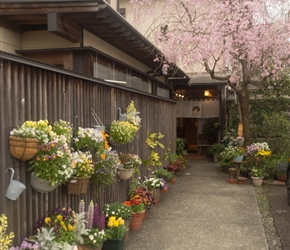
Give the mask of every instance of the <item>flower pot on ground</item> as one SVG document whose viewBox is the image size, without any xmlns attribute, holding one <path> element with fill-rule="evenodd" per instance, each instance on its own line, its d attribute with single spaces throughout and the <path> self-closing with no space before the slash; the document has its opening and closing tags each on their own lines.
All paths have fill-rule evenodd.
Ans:
<svg viewBox="0 0 290 250">
<path fill-rule="evenodd" d="M 104 242 L 106 239 L 106 237 L 105 230 L 100 230 L 97 228 L 91 228 L 93 229 L 88 229 L 88 234 L 83 236 L 83 244 L 78 244 L 78 250 L 101 250 Z"/>
<path fill-rule="evenodd" d="M 41 219 L 37 221 L 37 234 L 34 236 L 41 246 L 41 249 L 67 249 L 77 244 L 78 239 L 83 236 L 86 232 L 85 228 L 86 222 L 84 218 L 85 214 L 83 213 L 75 213 L 72 209 L 68 208 L 58 208 L 48 212 L 46 216 Z M 56 233 L 55 228 L 59 228 Z"/>
<path fill-rule="evenodd" d="M 155 199 L 152 193 L 147 186 L 144 185 L 144 183 L 137 179 L 133 178 L 130 184 L 129 193 L 129 197 L 130 199 L 134 199 L 138 198 L 139 201 L 143 203 L 146 208 L 148 208 L 155 203 Z"/>
<path fill-rule="evenodd" d="M 158 169 L 152 172 L 152 175 L 156 176 L 157 178 L 161 178 L 165 180 L 168 184 L 169 182 L 172 178 L 172 173 L 166 170 L 166 169 L 161 168 L 159 169 Z"/>
<path fill-rule="evenodd" d="M 130 231 L 136 231 L 140 229 L 141 227 L 144 216 L 145 210 L 145 206 L 143 202 L 141 201 L 139 196 L 137 195 L 136 195 L 129 201 L 124 202 L 124 204 L 132 209 L 132 215 L 130 223 L 130 228 L 129 226 Z"/>
<path fill-rule="evenodd" d="M 218 155 L 223 151 L 224 147 L 224 145 L 219 143 L 215 143 L 211 145 L 208 150 L 208 154 L 212 156 L 213 157 L 213 161 L 216 162 L 218 161 Z"/>
<path fill-rule="evenodd" d="M 252 177 L 254 176 L 251 177 L 252 179 L 253 186 L 258 187 L 256 186 L 261 186 L 263 182 L 263 178 L 261 177 Z"/>
<path fill-rule="evenodd" d="M 288 165 L 287 160 L 283 160 L 285 161 L 281 161 L 277 162 L 277 166 L 276 175 L 278 180 L 281 181 L 286 181 L 287 179 L 287 171 Z"/>
<path fill-rule="evenodd" d="M 110 217 L 107 224 L 107 228 L 106 233 L 107 239 L 104 243 L 102 249 L 103 250 L 123 250 L 124 246 L 124 238 L 127 233 L 128 229 L 126 228 L 124 224 L 124 220 L 120 217 L 121 218 L 115 218 L 117 217 L 113 216 L 111 217 Z"/>
</svg>

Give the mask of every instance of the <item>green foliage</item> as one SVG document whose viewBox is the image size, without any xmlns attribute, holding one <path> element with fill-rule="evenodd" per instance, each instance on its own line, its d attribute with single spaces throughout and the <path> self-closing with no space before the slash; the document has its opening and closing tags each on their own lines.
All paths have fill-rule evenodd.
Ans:
<svg viewBox="0 0 290 250">
<path fill-rule="evenodd" d="M 185 143 L 185 139 L 183 138 L 176 138 L 176 154 L 179 155 L 187 155 L 187 151 L 185 150 L 186 146 Z"/>
<path fill-rule="evenodd" d="M 132 213 L 132 208 L 121 203 L 112 203 L 110 204 L 105 204 L 104 211 L 105 214 L 107 218 L 111 217 L 112 216 L 116 216 L 117 218 L 121 217 L 124 219 L 130 218 Z"/>
<path fill-rule="evenodd" d="M 219 154 L 223 151 L 225 147 L 224 145 L 219 143 L 214 143 L 216 144 L 211 145 L 208 150 L 208 154 L 213 156 L 215 154 Z"/>
<path fill-rule="evenodd" d="M 159 169 L 158 169 L 152 172 L 153 175 L 159 178 L 163 178 L 166 182 L 169 182 L 172 178 L 172 173 L 171 173 L 165 169 L 161 168 Z"/>
<path fill-rule="evenodd" d="M 164 145 L 159 141 L 165 136 L 159 132 L 158 134 L 156 133 L 151 133 L 147 132 L 147 138 L 145 142 L 148 147 L 151 148 L 149 159 L 145 160 L 144 163 L 145 166 L 151 165 L 152 166 L 161 166 L 162 164 L 160 160 L 160 158 L 159 153 L 155 151 L 156 148 L 160 148 L 164 149 Z"/>
<path fill-rule="evenodd" d="M 219 118 L 208 118 L 203 126 L 203 135 L 207 137 L 211 144 L 217 141 L 218 135 L 220 129 Z"/>
</svg>

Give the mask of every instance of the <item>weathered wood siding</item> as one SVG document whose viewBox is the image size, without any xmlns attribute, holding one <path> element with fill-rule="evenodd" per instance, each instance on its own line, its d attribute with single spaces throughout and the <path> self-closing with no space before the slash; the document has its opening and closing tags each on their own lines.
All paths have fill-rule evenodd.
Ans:
<svg viewBox="0 0 290 250">
<path fill-rule="evenodd" d="M 112 84 L 106 84 L 93 78 L 89 78 L 66 71 L 5 54 L 0 54 L 1 63 L 0 68 L 0 125 L 0 154 L 1 158 L 0 171 L 1 180 L 0 185 L 0 214 L 4 213 L 8 216 L 9 230 L 15 233 L 14 245 L 19 244 L 24 237 L 31 235 L 38 219 L 45 215 L 48 210 L 60 207 L 70 207 L 78 211 L 78 204 L 80 199 L 84 199 L 87 206 L 92 199 L 102 208 L 105 203 L 126 201 L 130 181 L 117 181 L 112 185 L 98 190 L 96 196 L 96 189 L 91 186 L 87 195 L 77 196 L 67 196 L 63 187 L 58 187 L 55 191 L 45 194 L 39 193 L 33 190 L 30 185 L 30 172 L 26 171 L 28 162 L 22 162 L 13 158 L 9 152 L 9 132 L 27 120 L 34 120 L 47 119 L 51 123 L 59 119 L 68 121 L 73 125 L 75 130 L 79 127 L 89 127 L 94 124 L 91 114 L 91 107 L 95 110 L 104 124 L 109 124 L 117 118 L 117 108 L 121 107 L 123 112 L 132 99 L 142 119 L 142 126 L 133 142 L 127 145 L 114 148 L 120 152 L 132 151 L 140 156 L 143 160 L 149 157 L 149 149 L 145 146 L 146 132 L 160 132 L 165 135 L 162 142 L 166 147 L 171 147 L 170 142 L 175 142 L 176 132 L 176 124 L 175 103 L 169 100 L 155 97 L 135 91 L 131 91 L 121 86 Z M 14 179 L 18 180 L 26 185 L 26 189 L 16 201 L 10 200 L 4 196 L 10 180 L 11 171 L 5 172 L 8 167 L 14 168 L 15 172 Z M 142 176 L 149 175 L 149 171 L 141 165 L 140 172 Z M 165 150 L 160 150 L 161 156 Z"/>
</svg>

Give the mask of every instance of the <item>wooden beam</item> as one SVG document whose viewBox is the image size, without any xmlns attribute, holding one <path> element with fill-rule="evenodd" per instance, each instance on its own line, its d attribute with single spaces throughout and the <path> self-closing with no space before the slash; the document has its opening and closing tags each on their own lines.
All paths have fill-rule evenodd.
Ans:
<svg viewBox="0 0 290 250">
<path fill-rule="evenodd" d="M 72 42 L 81 42 L 82 38 L 82 28 L 78 25 L 69 19 L 64 17 L 63 15 L 56 13 L 48 13 L 47 15 L 48 31 L 49 31 L 62 37 Z"/>
</svg>

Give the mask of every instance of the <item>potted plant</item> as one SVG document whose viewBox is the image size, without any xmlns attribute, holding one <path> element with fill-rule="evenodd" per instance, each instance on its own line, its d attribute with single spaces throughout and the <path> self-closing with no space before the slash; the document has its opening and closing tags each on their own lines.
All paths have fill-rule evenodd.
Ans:
<svg viewBox="0 0 290 250">
<path fill-rule="evenodd" d="M 68 208 L 59 208 L 48 212 L 47 216 L 43 217 L 42 219 L 38 220 L 36 229 L 37 233 L 35 237 L 40 245 L 41 249 L 71 249 L 79 240 L 83 241 L 82 240 L 83 235 L 88 235 L 88 229 L 85 228 L 86 221 L 84 218 L 85 214 L 81 214 L 75 213 L 72 209 Z"/>
<path fill-rule="evenodd" d="M 97 153 L 96 156 L 94 168 L 94 172 L 91 177 L 91 183 L 92 183 L 97 186 L 103 186 L 110 185 L 116 181 L 116 177 L 117 171 L 119 164 L 119 158 L 118 153 L 114 150 L 109 149 L 111 150 L 106 150 L 101 154 Z"/>
<path fill-rule="evenodd" d="M 59 119 L 58 121 L 54 122 L 52 126 L 52 130 L 56 135 L 60 136 L 64 136 L 66 138 L 66 142 L 70 145 L 71 141 L 72 141 L 73 133 L 73 128 L 71 124 L 69 122 Z"/>
<path fill-rule="evenodd" d="M 97 228 L 93 228 L 88 230 L 88 234 L 83 236 L 83 242 L 80 246 L 80 244 L 78 244 L 78 250 L 102 250 L 103 243 L 107 240 L 105 230 L 100 230 Z"/>
<path fill-rule="evenodd" d="M 159 178 L 153 175 L 152 177 L 145 177 L 144 181 L 143 179 L 143 184 L 147 187 L 148 187 L 150 191 L 151 191 L 153 195 L 155 200 L 155 204 L 158 204 L 160 200 L 160 190 L 164 188 L 164 185 L 167 183 L 161 178 Z"/>
<path fill-rule="evenodd" d="M 31 185 L 36 191 L 43 192 L 48 192 L 53 190 L 60 184 L 66 183 L 69 178 L 73 175 L 73 169 L 71 166 L 72 161 L 71 158 L 71 151 L 64 137 L 60 136 L 55 138 L 51 141 L 47 143 L 40 145 L 40 149 L 34 158 L 30 161 L 30 165 L 28 170 L 32 171 L 31 176 Z"/>
<path fill-rule="evenodd" d="M 151 133 L 147 132 L 147 137 L 145 142 L 146 144 L 150 149 L 150 154 L 149 159 L 148 159 L 144 161 L 144 165 L 147 166 L 149 165 L 153 167 L 157 167 L 162 165 L 162 163 L 160 159 L 159 153 L 155 151 L 157 148 L 161 148 L 164 149 L 164 145 L 159 141 L 165 136 L 159 132 L 160 133 Z"/>
<path fill-rule="evenodd" d="M 118 167 L 118 175 L 120 179 L 125 180 L 129 179 L 133 174 L 133 173 L 138 171 L 138 168 L 139 166 L 142 162 L 138 155 L 130 153 L 122 153 L 122 151 L 119 155 L 120 163 Z"/>
<path fill-rule="evenodd" d="M 286 181 L 287 179 L 287 172 L 288 164 L 287 160 L 283 160 L 285 161 L 281 161 L 277 162 L 277 179 L 280 181 Z"/>
<path fill-rule="evenodd" d="M 124 224 L 124 220 L 120 217 L 118 218 L 114 216 L 111 216 L 108 221 L 106 229 L 106 235 L 107 239 L 104 243 L 102 249 L 103 250 L 123 250 L 124 248 L 124 238 L 127 233 L 128 229 Z"/>
<path fill-rule="evenodd" d="M 237 136 L 234 141 L 236 142 L 234 143 L 238 146 L 242 146 L 243 144 L 245 139 L 243 139 L 245 138 L 241 136 Z"/>
<path fill-rule="evenodd" d="M 9 136 L 10 144 L 10 152 L 13 157 L 20 160 L 24 161 L 32 159 L 38 151 L 40 143 L 47 143 L 49 140 L 49 134 L 52 129 L 47 120 L 41 120 L 37 121 L 26 121 L 20 126 L 14 129 L 10 133 L 10 138 Z"/>
<path fill-rule="evenodd" d="M 218 155 L 224 150 L 225 146 L 223 144 L 217 143 L 215 143 L 211 145 L 208 150 L 208 154 L 212 156 L 213 157 L 213 161 L 216 162 L 218 162 Z"/>
<path fill-rule="evenodd" d="M 156 176 L 157 178 L 161 178 L 165 180 L 168 183 L 172 178 L 172 173 L 163 168 L 159 168 L 161 169 L 158 169 L 152 172 L 152 175 Z"/>
<path fill-rule="evenodd" d="M 265 172 L 263 168 L 259 167 L 253 167 L 251 170 L 251 175 L 252 181 L 254 186 L 261 186 L 263 181 L 264 175 L 265 177 Z"/>
<path fill-rule="evenodd" d="M 104 208 L 103 212 L 104 211 L 106 218 L 108 218 L 112 216 L 116 216 L 117 218 L 121 217 L 125 220 L 127 220 L 131 219 L 132 212 L 133 212 L 131 207 L 126 206 L 124 203 L 112 203 L 110 204 L 105 204 Z"/>
<path fill-rule="evenodd" d="M 24 238 L 21 243 L 20 246 L 12 247 L 8 250 L 36 250 L 40 249 L 40 246 L 38 242 L 33 239 Z M 0 245 L 1 247 L 1 243 Z"/>
<path fill-rule="evenodd" d="M 137 132 L 141 126 L 141 120 L 134 106 L 134 102 L 132 100 L 126 109 L 126 114 L 124 115 L 124 119 L 116 120 L 115 120 L 110 124 L 109 133 L 110 137 L 109 138 L 110 143 L 116 146 L 125 144 L 131 142 L 135 137 L 137 133 Z"/>
<path fill-rule="evenodd" d="M 176 154 L 179 155 L 187 155 L 186 147 L 185 143 L 185 139 L 183 138 L 176 138 Z"/>
<path fill-rule="evenodd" d="M 144 205 L 146 209 L 149 209 L 151 205 L 152 205 L 155 203 L 155 199 L 152 193 L 147 186 L 146 186 L 138 179 L 133 178 L 130 184 L 129 191 L 129 198 L 131 199 L 137 195 L 138 195 L 140 200 Z"/>
<path fill-rule="evenodd" d="M 12 240 L 14 237 L 15 236 L 13 232 L 10 232 L 8 235 L 6 232 L 8 225 L 7 218 L 5 214 L 1 214 L 0 219 L 0 249 L 8 249 L 9 245 L 10 247 L 12 243 Z"/>
<path fill-rule="evenodd" d="M 96 152 L 102 153 L 104 150 L 109 148 L 106 138 L 109 136 L 104 133 L 104 131 L 99 131 L 98 129 L 94 128 L 85 128 L 79 127 L 77 132 L 77 136 L 74 139 L 74 144 L 78 150 L 91 151 L 92 151 L 93 157 Z"/>
<path fill-rule="evenodd" d="M 224 148 L 224 150 L 220 153 L 220 157 L 221 155 L 222 159 L 224 159 L 237 162 L 242 161 L 243 158 L 245 153 L 245 149 L 243 147 L 235 146 L 231 146 L 231 145 L 229 146 Z M 240 156 L 241 159 L 238 159 L 236 158 Z"/>
<path fill-rule="evenodd" d="M 77 152 L 73 152 L 71 158 L 72 162 L 71 166 L 73 170 L 72 176 L 71 177 L 66 184 L 66 190 L 68 195 L 76 195 L 85 194 L 87 193 L 87 189 L 90 181 L 91 176 L 94 172 L 94 166 L 92 156 L 90 152 L 88 151 L 84 152 L 80 151 L 75 151 Z"/>
<path fill-rule="evenodd" d="M 139 195 L 135 195 L 128 201 L 124 202 L 124 204 L 132 209 L 132 218 L 130 224 L 130 231 L 136 231 L 140 229 L 142 224 L 142 222 L 145 216 L 145 207 L 140 196 Z"/>
</svg>

